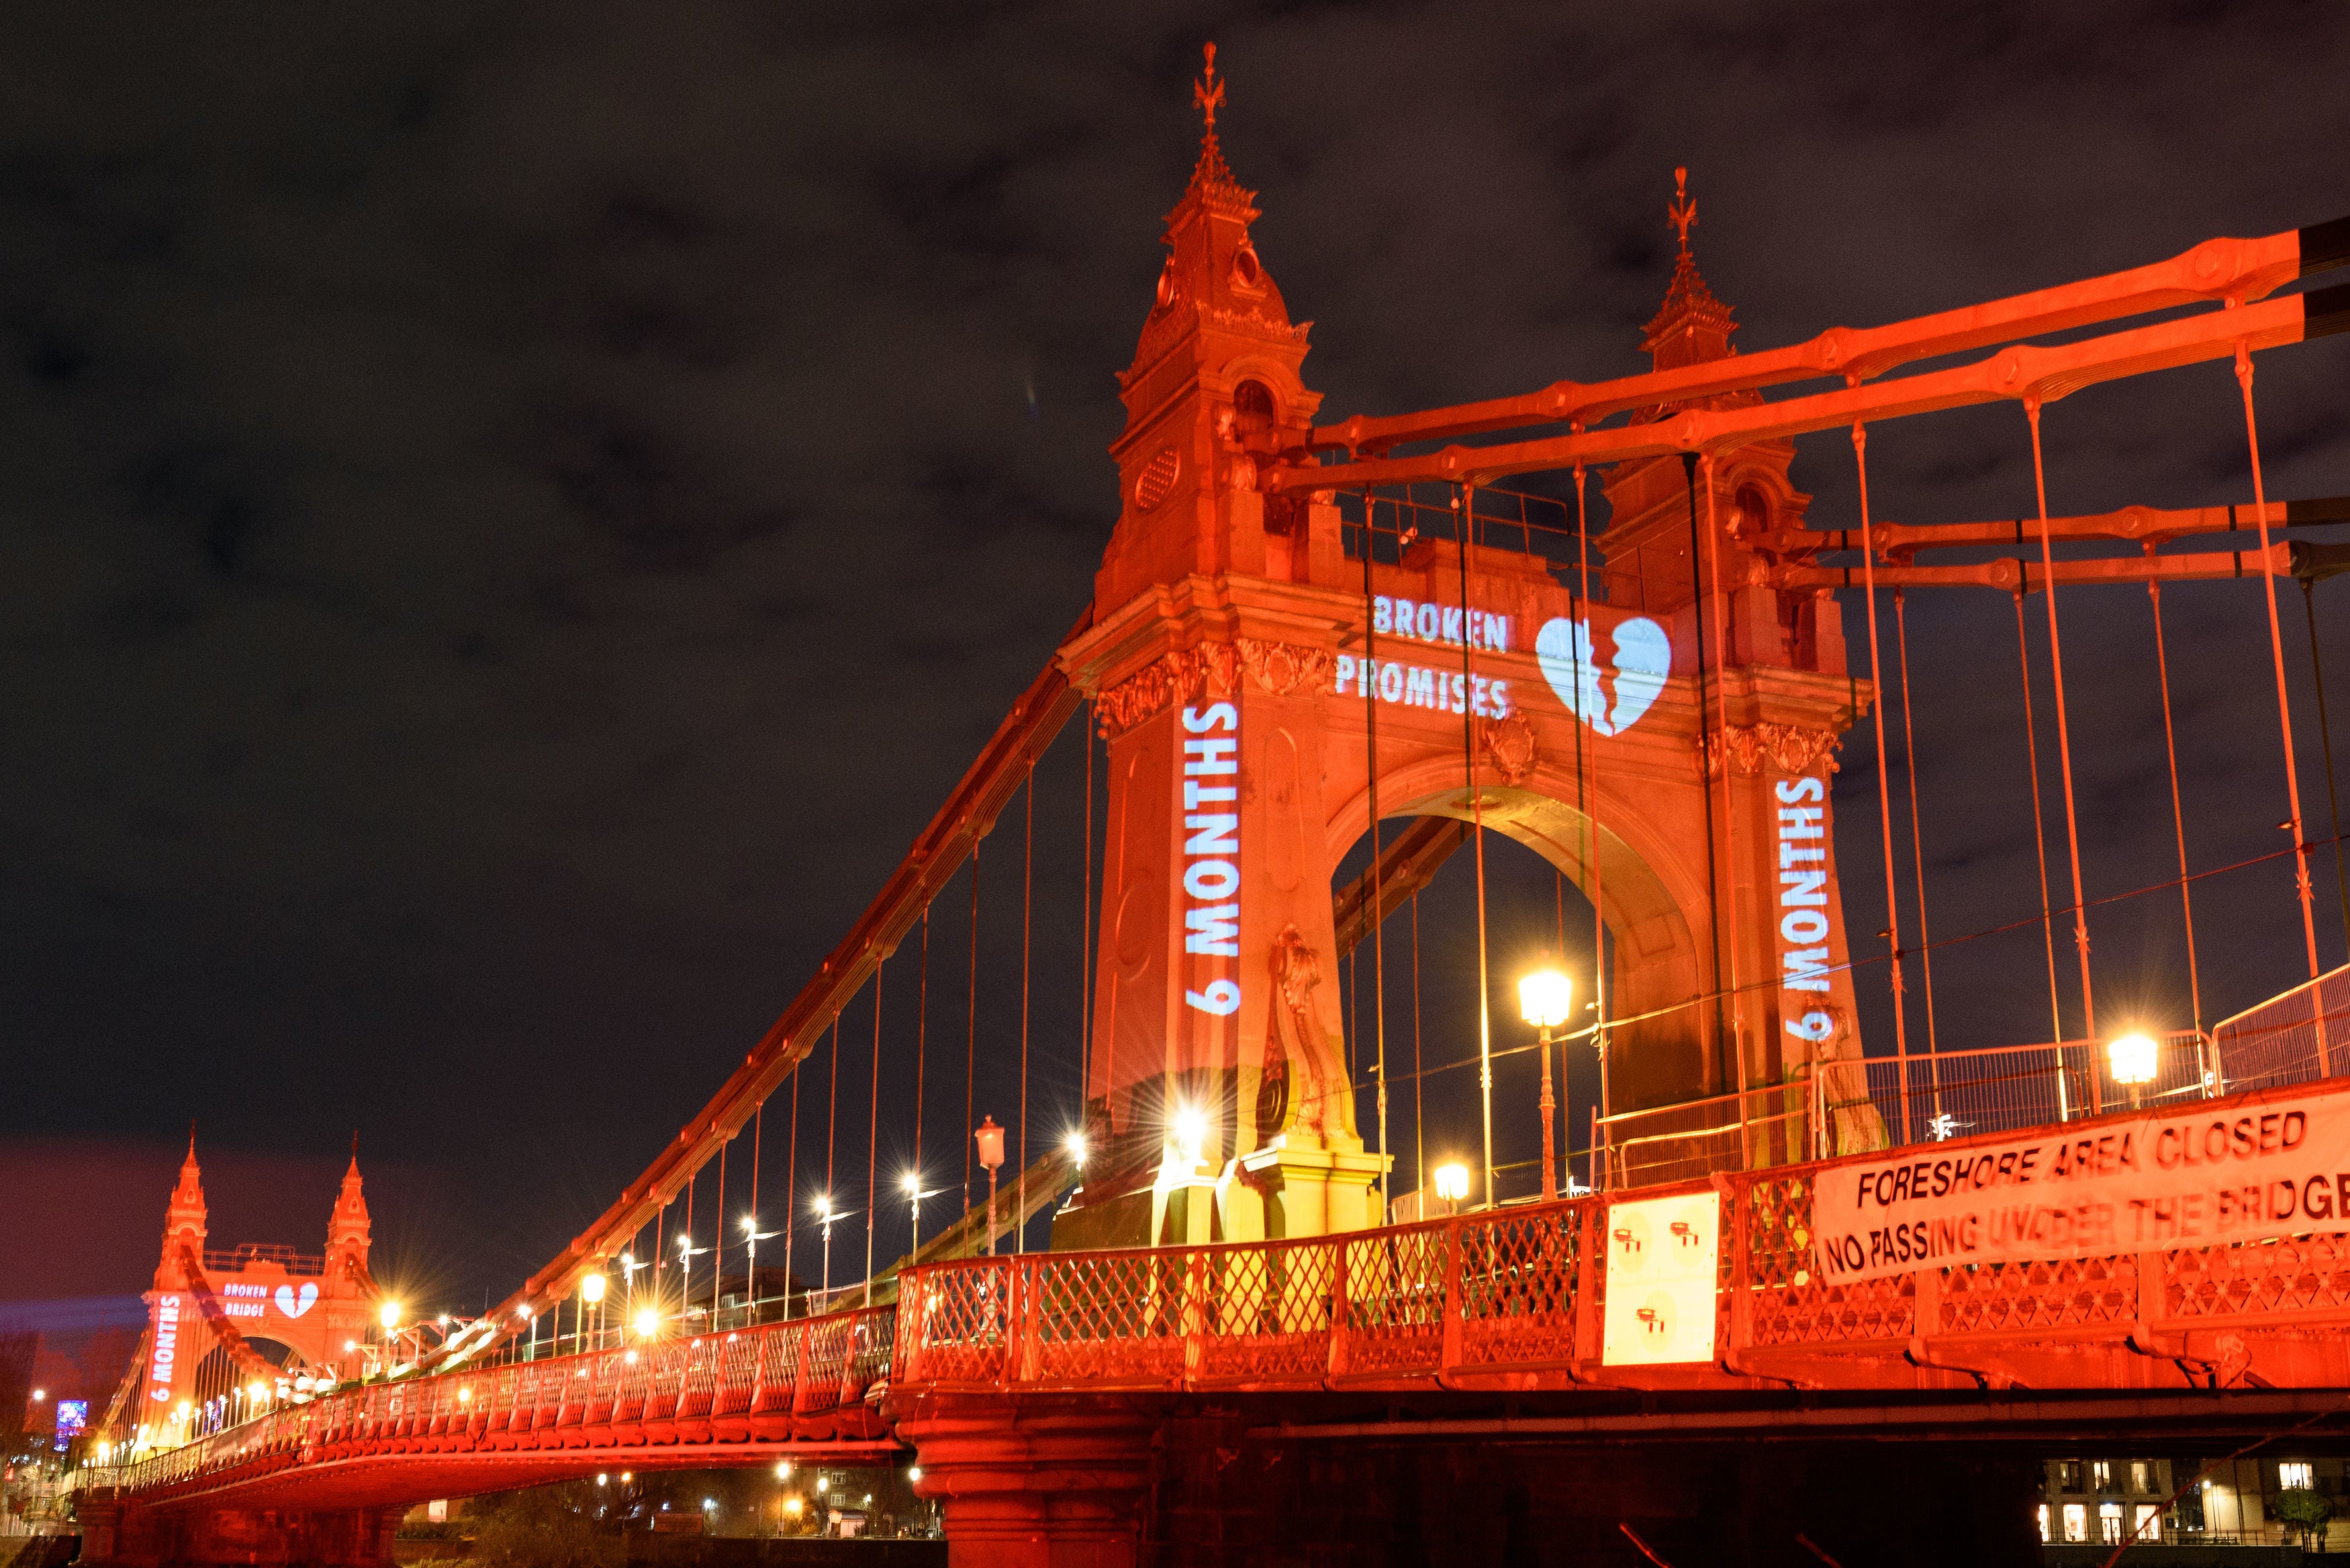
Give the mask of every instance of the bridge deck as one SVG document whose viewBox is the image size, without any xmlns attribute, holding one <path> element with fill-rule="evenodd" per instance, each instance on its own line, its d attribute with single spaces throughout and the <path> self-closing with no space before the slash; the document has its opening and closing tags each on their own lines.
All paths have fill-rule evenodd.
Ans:
<svg viewBox="0 0 2350 1568">
<path fill-rule="evenodd" d="M 1719 1193 L 1721 1220 L 1710 1355 L 1674 1365 L 1614 1365 L 1605 1352 L 1607 1225 L 1624 1195 L 1577 1198 L 1333 1237 L 1181 1248 L 980 1258 L 910 1270 L 898 1304 L 561 1358 L 478 1366 L 354 1389 L 289 1406 L 113 1473 L 116 1496 L 162 1505 L 227 1497 L 312 1501 L 451 1495 L 615 1469 L 762 1463 L 780 1454 L 866 1459 L 892 1449 L 893 1413 L 927 1396 L 1561 1394 L 1618 1399 L 1626 1389 L 1748 1397 L 1790 1390 L 1866 1391 L 1929 1402 L 1979 1389 L 2142 1391 L 2346 1388 L 2350 1377 L 2350 1231 L 2331 1231 L 2078 1258 L 1929 1266 L 1852 1283 L 1824 1280 L 1814 1244 L 1815 1190 L 1838 1167 L 1901 1157 L 1882 1153 L 1638 1190 L 1638 1199 Z M 2196 1115 L 2231 1124 L 2271 1112 L 2350 1112 L 2350 1081 L 2332 1079 L 2203 1102 Z M 2116 1116 L 2064 1129 L 2087 1140 L 2126 1121 Z M 1342 1420 L 1359 1399 L 1329 1397 L 1328 1415 Z M 1995 1138 L 1938 1145 L 1956 1156 Z"/>
</svg>

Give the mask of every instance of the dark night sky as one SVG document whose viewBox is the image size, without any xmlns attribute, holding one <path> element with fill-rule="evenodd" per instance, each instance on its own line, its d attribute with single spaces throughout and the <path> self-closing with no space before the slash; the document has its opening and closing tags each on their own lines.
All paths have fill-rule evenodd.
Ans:
<svg viewBox="0 0 2350 1568">
<path fill-rule="evenodd" d="M 1197 137 L 1188 83 L 1211 36 L 1231 82 L 1224 146 L 1264 210 L 1254 237 L 1296 316 L 1318 320 L 1306 375 L 1336 419 L 1627 372 L 1670 266 L 1670 169 L 1691 167 L 1700 263 L 1754 349 L 2162 258 L 2213 234 L 2262 234 L 2350 213 L 2350 28 L 2334 5 L 1158 6 L 605 5 L 413 5 L 369 18 L 291 5 L 18 8 L 0 73 L 0 1299 L 55 1303 L 140 1289 L 186 1122 L 201 1122 L 217 1239 L 318 1241 L 346 1140 L 359 1130 L 387 1273 L 453 1304 L 508 1287 L 577 1231 L 715 1085 L 854 919 L 1084 602 L 1114 511 L 1115 371 L 1128 360 Z M 1913 606 L 1926 834 L 1938 935 L 2035 910 L 2008 605 L 1983 594 Z M 2257 592 L 2239 584 L 2178 591 L 2168 605 L 2199 866 L 2276 849 L 2282 794 Z M 2114 588 L 2065 602 L 2092 895 L 2160 878 L 2169 843 L 2143 593 Z M 2060 403 L 2047 416 L 2054 510 L 2250 500 L 2241 415 L 2225 366 Z M 1870 447 L 1880 517 L 2010 517 L 2033 506 L 2023 422 L 2012 407 L 1888 427 Z M 1076 990 L 1075 753 L 1066 739 L 1038 806 L 1039 1137 L 1066 1112 Z M 2264 356 L 2259 387 L 2272 496 L 2350 493 L 2345 339 Z M 2207 883 L 2206 1011 L 2234 1011 L 2301 974 L 2288 874 L 2276 865 Z M 2045 1037 L 2038 937 L 1978 946 L 1940 971 L 1946 1045 Z M 2099 921 L 2100 986 L 2147 1009 L 2185 1007 L 2173 905 L 2143 899 Z M 982 1054 L 1016 1051 L 1016 889 L 989 883 Z M 1839 784 L 1851 929 L 1875 929 L 1873 764 L 1852 746 Z M 1812 437 L 1797 464 L 1818 526 L 1852 520 L 1849 446 Z M 2298 592 L 2283 600 L 2312 810 L 2324 811 Z M 2329 964 L 2343 948 L 2322 859 L 2321 938 Z M 2350 705 L 2350 633 L 2325 649 Z M 960 1147 L 952 1088 L 930 1147 Z"/>
</svg>

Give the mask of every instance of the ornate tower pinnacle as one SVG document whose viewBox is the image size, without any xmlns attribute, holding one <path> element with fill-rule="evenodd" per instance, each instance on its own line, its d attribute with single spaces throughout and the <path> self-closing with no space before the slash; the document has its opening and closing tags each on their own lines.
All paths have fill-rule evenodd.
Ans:
<svg viewBox="0 0 2350 1568">
<path fill-rule="evenodd" d="M 157 1276 L 157 1289 L 178 1289 L 182 1285 L 182 1272 L 176 1255 L 182 1245 L 201 1258 L 208 1233 L 208 1207 L 201 1182 L 201 1172 L 194 1147 L 194 1129 L 192 1122 L 188 1148 L 168 1206 Z"/>
<path fill-rule="evenodd" d="M 1690 244 L 1690 230 L 1698 222 L 1698 208 L 1688 191 L 1686 167 L 1675 168 L 1676 192 L 1668 206 L 1669 223 L 1676 230 L 1679 244 L 1674 272 L 1659 314 L 1645 327 L 1642 347 L 1651 353 L 1653 368 L 1659 370 L 1724 358 L 1733 352 L 1728 339 L 1736 327 L 1730 307 L 1714 296 L 1699 273 Z"/>
<path fill-rule="evenodd" d="M 357 1137 L 354 1133 L 351 1157 L 329 1220 L 327 1250 L 328 1279 L 340 1279 L 348 1262 L 364 1276 L 371 1241 L 371 1220 L 362 1190 L 362 1179 L 357 1162 Z"/>
</svg>

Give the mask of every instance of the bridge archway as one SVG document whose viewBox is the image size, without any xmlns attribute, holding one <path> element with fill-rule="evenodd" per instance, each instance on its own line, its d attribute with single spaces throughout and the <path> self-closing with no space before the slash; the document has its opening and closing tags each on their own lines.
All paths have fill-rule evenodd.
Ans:
<svg viewBox="0 0 2350 1568">
<path fill-rule="evenodd" d="M 1722 1064 L 1707 1051 L 1714 1040 L 1705 949 L 1711 919 L 1702 884 L 1676 861 L 1665 835 L 1617 792 L 1585 784 L 1586 805 L 1577 805 L 1572 757 L 1565 769 L 1536 763 L 1512 783 L 1481 778 L 1473 810 L 1464 768 L 1458 753 L 1450 758 L 1425 757 L 1380 771 L 1379 797 L 1383 840 L 1391 839 L 1401 818 L 1439 817 L 1482 824 L 1484 829 L 1523 846 L 1563 875 L 1592 906 L 1607 933 L 1607 1012 L 1612 1017 L 1656 1014 L 1611 1031 L 1610 1110 L 1638 1109 L 1719 1091 Z M 1368 793 L 1359 789 L 1342 803 L 1331 820 L 1328 845 L 1333 865 L 1364 843 L 1368 831 Z M 1588 976 L 1591 954 L 1564 955 L 1572 971 Z M 1515 1019 L 1512 1012 L 1496 1015 L 1501 1023 Z"/>
</svg>

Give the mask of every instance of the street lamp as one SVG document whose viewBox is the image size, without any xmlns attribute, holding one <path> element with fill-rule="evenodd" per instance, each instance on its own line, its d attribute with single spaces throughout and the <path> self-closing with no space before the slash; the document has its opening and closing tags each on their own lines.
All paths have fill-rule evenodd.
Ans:
<svg viewBox="0 0 2350 1568">
<path fill-rule="evenodd" d="M 600 1273 L 591 1273 L 582 1278 L 581 1293 L 583 1304 L 595 1306 L 598 1324 L 597 1345 L 600 1346 L 602 1306 L 608 1282 L 606 1277 Z"/>
<path fill-rule="evenodd" d="M 995 1208 L 997 1171 L 1003 1162 L 1004 1129 L 993 1122 L 990 1114 L 974 1132 L 978 1156 L 988 1175 L 989 1188 L 986 1224 L 986 1255 L 993 1256 L 995 1252 Z"/>
<path fill-rule="evenodd" d="M 1457 1203 L 1465 1199 L 1469 1190 L 1469 1175 L 1466 1166 L 1456 1161 L 1439 1166 L 1432 1175 L 1435 1196 L 1449 1203 Z"/>
<path fill-rule="evenodd" d="M 654 1338 L 659 1331 L 659 1314 L 653 1307 L 648 1306 L 638 1312 L 635 1318 L 635 1330 L 640 1339 L 650 1340 Z"/>
<path fill-rule="evenodd" d="M 828 1196 L 820 1196 L 815 1201 L 822 1232 L 822 1255 L 820 1295 L 827 1298 L 826 1303 L 828 1307 L 830 1229 L 837 1217 L 831 1206 Z"/>
<path fill-rule="evenodd" d="M 902 1187 L 910 1200 L 912 1231 L 910 1256 L 919 1253 L 919 1236 L 920 1227 L 919 1208 L 921 1196 L 920 1173 L 916 1171 L 910 1171 L 903 1177 Z"/>
<path fill-rule="evenodd" d="M 1553 1081 L 1551 1031 L 1567 1021 L 1571 1014 L 1571 978 L 1554 969 L 1544 969 L 1524 976 L 1519 984 L 1522 1019 L 1538 1029 L 1541 1058 L 1541 1111 L 1543 1143 L 1541 1168 L 1542 1199 L 1547 1202 L 1556 1198 L 1553 1152 L 1555 1147 L 1554 1127 L 1555 1105 Z"/>
<path fill-rule="evenodd" d="M 1196 1108 L 1180 1106 L 1170 1118 L 1170 1125 L 1183 1159 L 1188 1167 L 1196 1167 L 1202 1160 L 1202 1151 L 1208 1128 L 1205 1116 Z"/>
<path fill-rule="evenodd" d="M 756 1293 L 755 1253 L 757 1241 L 772 1238 L 781 1232 L 761 1232 L 756 1230 L 756 1215 L 744 1217 L 741 1223 L 745 1234 L 747 1253 L 745 1298 L 750 1322 L 754 1324 L 758 1322 L 758 1300 Z"/>
<path fill-rule="evenodd" d="M 2110 1073 L 2115 1082 L 2129 1088 L 2133 1108 L 2139 1105 L 2141 1087 L 2156 1078 L 2158 1054 L 2156 1041 L 2143 1033 L 2135 1032 L 2109 1041 L 2107 1048 Z"/>
</svg>

